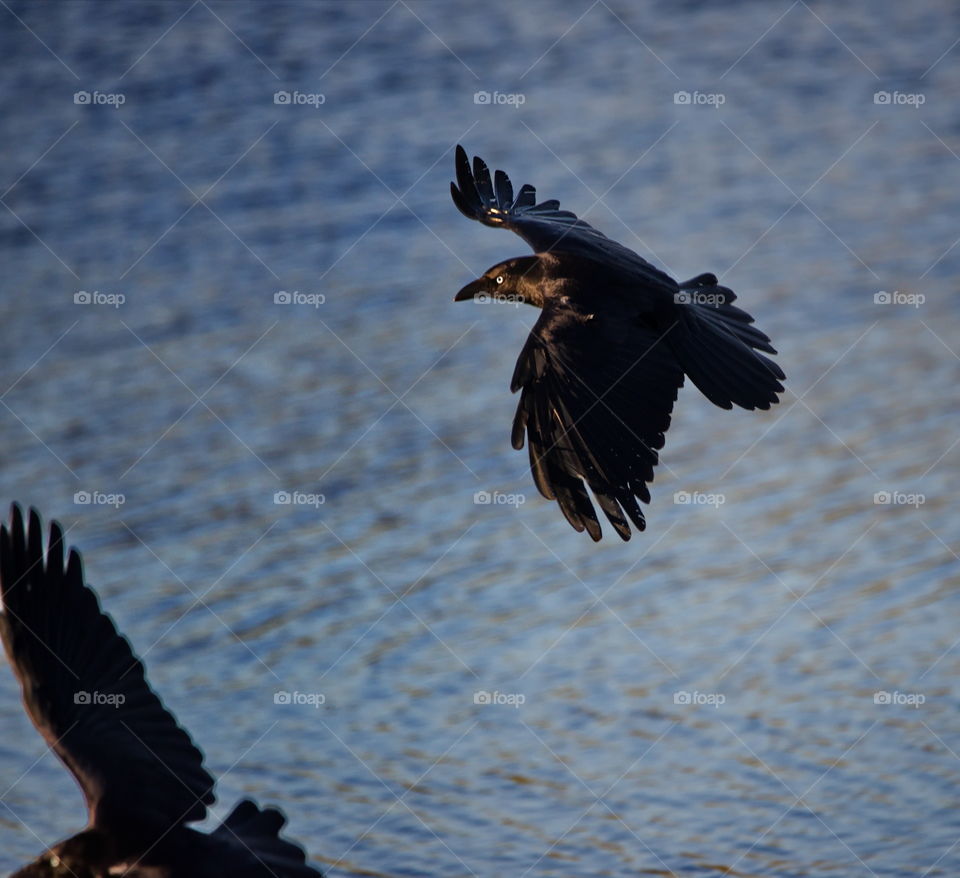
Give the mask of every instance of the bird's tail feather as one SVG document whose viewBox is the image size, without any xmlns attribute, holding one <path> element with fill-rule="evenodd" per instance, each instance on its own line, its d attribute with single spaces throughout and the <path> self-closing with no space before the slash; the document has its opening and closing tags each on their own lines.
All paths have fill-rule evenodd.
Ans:
<svg viewBox="0 0 960 878">
<path fill-rule="evenodd" d="M 669 331 L 668 339 L 681 366 L 692 381 L 712 403 L 729 410 L 734 404 L 747 409 L 767 409 L 778 400 L 777 393 L 784 389 L 780 381 L 786 377 L 777 364 L 757 351 L 776 354 L 768 337 L 753 325 L 753 317 L 731 303 L 737 298 L 732 291 L 720 285 L 713 274 L 702 274 L 680 285 L 680 292 L 676 294 L 677 307 L 677 324 Z"/>
</svg>

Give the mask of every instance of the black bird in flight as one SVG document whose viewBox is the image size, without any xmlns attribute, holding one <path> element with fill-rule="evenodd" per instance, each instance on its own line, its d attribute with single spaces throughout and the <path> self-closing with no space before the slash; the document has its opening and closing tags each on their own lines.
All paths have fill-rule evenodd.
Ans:
<svg viewBox="0 0 960 878">
<path fill-rule="evenodd" d="M 631 538 L 628 516 L 638 530 L 645 530 L 645 518 L 636 500 L 650 503 L 649 489 L 677 394 L 686 374 L 709 400 L 721 408 L 767 409 L 777 402 L 784 374 L 778 365 L 757 351 L 775 354 L 769 338 L 753 325 L 753 317 L 732 304 L 737 296 L 707 272 L 681 284 L 632 251 L 601 233 L 553 200 L 537 203 L 535 188 L 525 184 L 515 196 L 508 176 L 498 169 L 493 177 L 479 156 L 471 166 L 465 151 L 458 145 L 455 160 L 457 182 L 450 191 L 458 210 L 470 219 L 517 233 L 535 253 L 498 263 L 456 294 L 455 301 L 478 299 L 527 303 L 543 310 L 517 360 L 510 390 L 522 390 L 512 429 L 512 447 L 522 449 L 526 432 L 531 470 L 538 490 L 546 499 L 555 499 L 574 530 L 587 531 L 595 542 L 601 539 L 601 528 L 586 487 L 622 539 Z"/>
<path fill-rule="evenodd" d="M 321 873 L 305 864 L 304 849 L 278 835 L 286 819 L 277 809 L 260 807 L 243 799 L 210 835 L 184 825 L 204 818 L 213 799 L 214 781 L 203 766 L 201 753 L 146 681 L 144 667 L 84 581 L 81 556 L 72 548 L 65 564 L 62 528 L 53 521 L 45 557 L 40 517 L 32 509 L 26 529 L 20 507 L 13 505 L 11 525 L 0 528 L 0 592 L 3 602 L 0 631 L 13 671 L 20 681 L 26 711 L 49 745 L 78 781 L 90 810 L 87 829 L 53 846 L 34 862 L 15 873 L 14 878 L 106 878 L 107 874 L 143 878 L 322 878 Z"/>
</svg>

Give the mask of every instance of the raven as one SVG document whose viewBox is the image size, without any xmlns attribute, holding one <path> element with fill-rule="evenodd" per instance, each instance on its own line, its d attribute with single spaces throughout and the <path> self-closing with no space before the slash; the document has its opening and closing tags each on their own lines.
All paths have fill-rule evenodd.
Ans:
<svg viewBox="0 0 960 878">
<path fill-rule="evenodd" d="M 483 224 L 512 230 L 527 242 L 535 254 L 499 262 L 457 293 L 454 300 L 519 301 L 543 309 L 517 360 L 510 390 L 522 390 L 512 429 L 512 447 L 522 449 L 526 432 L 531 470 L 538 490 L 546 499 L 555 499 L 573 529 L 601 540 L 601 528 L 586 486 L 623 541 L 631 537 L 628 517 L 639 531 L 645 530 L 645 518 L 636 500 L 651 502 L 647 483 L 652 481 L 679 388 L 686 374 L 709 400 L 721 408 L 767 409 L 779 401 L 784 371 L 758 351 L 776 354 L 768 336 L 752 325 L 753 317 L 732 304 L 737 296 L 708 272 L 681 283 L 550 200 L 537 203 L 535 187 L 524 185 L 515 196 L 508 176 L 498 169 L 493 177 L 479 156 L 471 164 L 462 146 L 456 146 L 456 183 L 451 182 L 451 196 L 460 213 Z"/>
<path fill-rule="evenodd" d="M 10 527 L 0 527 L 0 592 L 3 600 L 0 633 L 12 667 L 21 684 L 24 703 L 31 720 L 80 785 L 90 811 L 87 829 L 57 844 L 12 878 L 102 878 L 109 873 L 144 878 L 320 878 L 322 873 L 306 865 L 303 848 L 278 835 L 286 820 L 279 811 L 243 799 L 214 831 L 207 835 L 183 824 L 203 819 L 212 801 L 214 781 L 203 766 L 203 755 L 146 681 L 144 666 L 108 615 L 102 612 L 95 592 L 85 584 L 80 554 L 72 548 L 64 564 L 63 530 L 53 521 L 45 556 L 40 516 L 32 509 L 26 529 L 19 505 L 13 504 Z"/>
</svg>

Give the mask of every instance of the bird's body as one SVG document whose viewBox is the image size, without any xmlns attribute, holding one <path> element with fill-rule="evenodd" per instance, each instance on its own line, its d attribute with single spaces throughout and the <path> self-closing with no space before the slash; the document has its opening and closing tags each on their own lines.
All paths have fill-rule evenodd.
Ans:
<svg viewBox="0 0 960 878">
<path fill-rule="evenodd" d="M 203 766 L 203 755 L 146 681 L 144 666 L 108 615 L 102 612 L 96 594 L 85 583 L 80 555 L 73 549 L 65 561 L 62 529 L 54 521 L 45 554 L 40 517 L 32 510 L 27 528 L 18 505 L 13 506 L 11 525 L 0 528 L 0 591 L 3 601 L 0 632 L 11 665 L 20 682 L 27 713 L 48 744 L 78 781 L 89 808 L 88 828 L 50 848 L 33 863 L 16 872 L 14 878 L 96 878 L 121 874 L 137 878 L 321 878 L 320 872 L 306 865 L 303 849 L 278 835 L 286 819 L 274 808 L 261 809 L 248 799 L 240 802 L 218 828 L 208 834 L 185 825 L 204 818 L 213 799 L 213 779 Z"/>
<path fill-rule="evenodd" d="M 528 303 L 543 311 L 518 358 L 510 389 L 522 392 L 511 435 L 514 448 L 522 448 L 526 437 L 534 480 L 543 497 L 556 500 L 571 526 L 599 541 L 602 532 L 586 486 L 622 539 L 630 539 L 629 519 L 641 531 L 646 523 L 637 501 L 650 502 L 648 487 L 685 373 L 716 406 L 766 409 L 778 401 L 783 371 L 759 352 L 775 353 L 766 335 L 751 325 L 754 318 L 732 304 L 737 296 L 708 273 L 680 283 L 550 200 L 537 204 L 534 188 L 525 184 L 515 198 L 509 178 L 499 169 L 493 178 L 479 157 L 471 167 L 463 148 L 456 147 L 457 184 L 451 184 L 452 199 L 463 214 L 484 224 L 513 230 L 531 246 L 535 255 L 511 259 L 495 265 L 456 294 L 457 302 L 484 296 Z"/>
</svg>

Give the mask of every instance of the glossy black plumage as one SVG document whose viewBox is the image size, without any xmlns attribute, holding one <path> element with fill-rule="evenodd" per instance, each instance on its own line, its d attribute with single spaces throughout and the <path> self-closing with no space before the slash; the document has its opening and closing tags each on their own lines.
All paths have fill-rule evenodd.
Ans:
<svg viewBox="0 0 960 878">
<path fill-rule="evenodd" d="M 14 503 L 9 527 L 0 527 L 0 591 L 3 601 L 0 630 L 10 664 L 22 687 L 24 703 L 31 720 L 80 785 L 89 809 L 88 829 L 56 845 L 17 875 L 99 876 L 122 865 L 130 878 L 179 878 L 228 875 L 253 878 L 318 878 L 320 873 L 306 865 L 302 848 L 277 836 L 284 819 L 278 811 L 243 801 L 217 830 L 207 835 L 184 825 L 204 818 L 213 800 L 213 779 L 203 766 L 202 754 L 146 681 L 143 666 L 84 580 L 81 558 L 73 548 L 65 560 L 62 528 L 53 521 L 45 555 L 40 518 L 33 509 L 26 528 L 20 508 Z"/>
<path fill-rule="evenodd" d="M 778 365 L 758 352 L 777 353 L 749 314 L 732 304 L 737 296 L 707 272 L 681 284 L 632 251 L 609 238 L 552 200 L 537 203 L 535 188 L 525 184 L 514 198 L 511 180 L 499 169 L 493 176 L 479 156 L 471 164 L 461 146 L 456 147 L 456 180 L 450 191 L 457 208 L 470 219 L 515 232 L 529 244 L 535 254 L 498 263 L 456 295 L 458 301 L 484 296 L 524 302 L 543 309 L 518 359 L 510 389 L 521 392 L 511 440 L 517 450 L 527 441 L 533 478 L 542 496 L 556 500 L 571 526 L 599 541 L 602 531 L 587 489 L 623 540 L 630 539 L 630 522 L 641 531 L 646 521 L 637 501 L 650 502 L 648 489 L 684 374 L 719 407 L 767 408 L 778 401 L 784 375 Z"/>
</svg>

